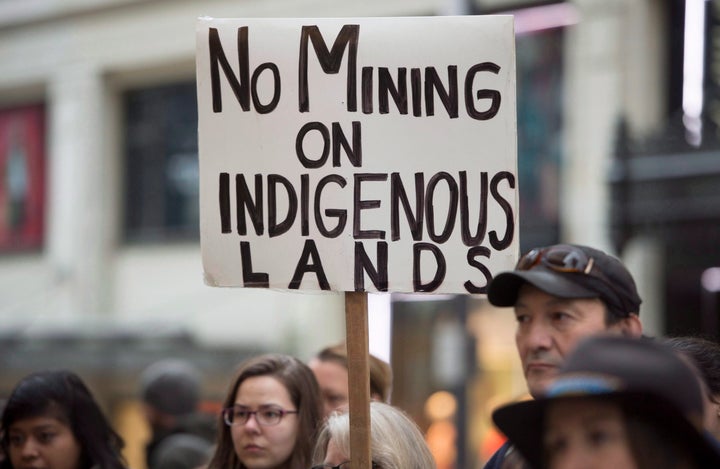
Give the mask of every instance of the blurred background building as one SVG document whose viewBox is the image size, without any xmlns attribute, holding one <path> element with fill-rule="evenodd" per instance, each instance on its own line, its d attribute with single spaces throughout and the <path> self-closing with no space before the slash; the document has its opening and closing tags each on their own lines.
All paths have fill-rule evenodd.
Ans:
<svg viewBox="0 0 720 469">
<path fill-rule="evenodd" d="M 128 441 L 128 456 L 134 468 L 142 469 L 143 428 L 138 409 L 138 377 L 143 368 L 159 358 L 180 357 L 198 364 L 205 373 L 206 411 L 213 411 L 238 362 L 252 354 L 276 350 L 307 359 L 317 350 L 344 337 L 343 295 L 210 288 L 203 285 L 198 232 L 197 121 L 194 75 L 195 21 L 197 17 L 337 17 L 512 13 L 516 16 L 521 249 L 563 241 L 594 245 L 622 257 L 637 278 L 643 299 L 642 317 L 649 335 L 702 333 L 717 340 L 720 281 L 720 185 L 718 0 L 577 0 L 564 2 L 497 0 L 0 0 L 0 396 L 5 395 L 19 378 L 34 369 L 70 367 L 86 379 Z M 426 432 L 442 468 L 474 468 L 497 443 L 489 428 L 489 411 L 500 402 L 523 397 L 525 390 L 514 347 L 514 318 L 508 312 L 489 307 L 482 298 L 396 295 L 376 298 L 370 311 L 383 326 L 371 336 L 371 351 L 390 360 L 396 376 L 393 402 L 409 411 Z"/>
</svg>

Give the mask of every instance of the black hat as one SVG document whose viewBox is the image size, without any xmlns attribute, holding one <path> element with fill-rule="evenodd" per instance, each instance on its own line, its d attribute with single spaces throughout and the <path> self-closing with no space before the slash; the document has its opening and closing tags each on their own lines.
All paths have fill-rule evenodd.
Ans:
<svg viewBox="0 0 720 469">
<path fill-rule="evenodd" d="M 560 244 L 551 246 L 533 249 L 519 260 L 515 270 L 501 273 L 492 279 L 488 287 L 488 299 L 494 306 L 512 306 L 516 303 L 520 287 L 526 282 L 551 295 L 566 299 L 597 298 L 602 300 L 616 317 L 626 317 L 632 313 L 639 313 L 640 299 L 632 276 L 620 260 L 599 250 L 582 245 Z"/>
<path fill-rule="evenodd" d="M 709 464 L 701 467 L 720 467 L 720 455 L 702 428 L 703 416 L 703 390 L 696 371 L 680 356 L 668 347 L 648 339 L 638 339 L 619 336 L 596 336 L 581 342 L 560 370 L 558 377 L 548 389 L 545 398 L 507 405 L 496 410 L 492 416 L 495 423 L 533 467 L 544 467 L 543 446 L 544 420 L 548 405 L 559 400 L 594 398 L 617 402 L 634 415 L 640 415 L 659 427 L 670 428 L 679 441 L 683 439 L 698 461 Z"/>
<path fill-rule="evenodd" d="M 176 416 L 188 415 L 196 410 L 201 396 L 201 375 L 195 366 L 188 362 L 178 359 L 165 359 L 149 365 L 143 372 L 140 378 L 141 395 L 144 402 L 156 409 L 165 413 Z"/>
</svg>

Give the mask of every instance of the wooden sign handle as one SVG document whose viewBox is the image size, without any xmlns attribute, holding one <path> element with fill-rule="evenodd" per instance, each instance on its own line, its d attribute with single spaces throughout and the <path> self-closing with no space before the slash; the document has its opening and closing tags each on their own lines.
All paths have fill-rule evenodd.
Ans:
<svg viewBox="0 0 720 469">
<path fill-rule="evenodd" d="M 346 325 L 346 337 L 348 361 L 349 383 L 350 450 L 350 469 L 371 469 L 372 462 L 370 447 L 370 411 L 369 407 L 370 397 L 368 322 L 367 293 L 361 292 L 345 292 Z"/>
</svg>

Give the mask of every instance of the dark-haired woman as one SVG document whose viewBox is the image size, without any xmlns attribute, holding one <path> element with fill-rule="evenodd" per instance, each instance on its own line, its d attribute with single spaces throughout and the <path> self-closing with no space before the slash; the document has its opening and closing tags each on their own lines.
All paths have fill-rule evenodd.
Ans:
<svg viewBox="0 0 720 469">
<path fill-rule="evenodd" d="M 31 374 L 22 379 L 14 388 L 6 403 L 2 417 L 2 446 L 7 458 L 0 464 L 0 469 L 40 468 L 45 469 L 126 469 L 121 453 L 123 441 L 110 425 L 87 387 L 77 375 L 69 371 L 46 371 Z"/>
</svg>

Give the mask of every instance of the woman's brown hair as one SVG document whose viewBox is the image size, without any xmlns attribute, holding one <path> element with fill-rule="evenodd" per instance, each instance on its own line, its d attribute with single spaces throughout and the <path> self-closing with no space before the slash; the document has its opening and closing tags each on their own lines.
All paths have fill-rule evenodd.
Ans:
<svg viewBox="0 0 720 469">
<path fill-rule="evenodd" d="M 318 384 L 310 368 L 295 357 L 279 354 L 267 354 L 251 358 L 241 364 L 224 400 L 223 407 L 228 408 L 234 405 L 238 388 L 247 378 L 262 376 L 272 376 L 284 385 L 298 411 L 298 433 L 292 454 L 282 467 L 289 469 L 305 469 L 310 466 L 313 448 L 317 431 L 322 419 L 322 404 Z M 219 429 L 217 447 L 207 469 L 246 469 L 235 452 L 230 429 L 220 416 L 218 420 Z"/>
</svg>

